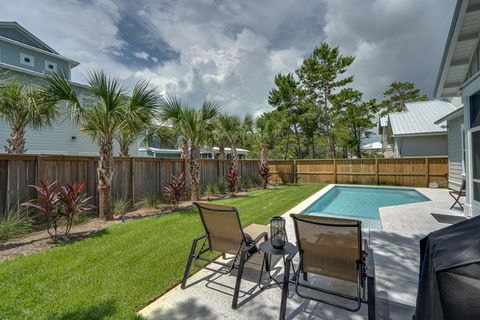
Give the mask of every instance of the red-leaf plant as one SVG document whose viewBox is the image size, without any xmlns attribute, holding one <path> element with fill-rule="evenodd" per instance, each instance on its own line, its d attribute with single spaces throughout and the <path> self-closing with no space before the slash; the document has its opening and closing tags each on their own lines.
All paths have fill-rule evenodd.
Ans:
<svg viewBox="0 0 480 320">
<path fill-rule="evenodd" d="M 265 161 L 260 161 L 259 164 L 258 173 L 260 177 L 262 180 L 262 185 L 263 189 L 266 189 L 267 187 L 270 176 L 271 176 L 270 169 L 267 162 Z"/>
<path fill-rule="evenodd" d="M 58 207 L 58 201 L 59 201 L 57 189 L 58 189 L 56 181 L 49 185 L 48 182 L 40 181 L 39 186 L 29 185 L 36 190 L 38 194 L 38 198 L 30 200 L 30 201 L 23 204 L 22 205 L 36 209 L 43 217 L 45 221 L 47 226 L 47 230 L 49 234 L 53 240 L 58 240 L 58 229 L 61 217 L 61 214 Z M 53 231 L 51 230 L 53 227 Z"/>
<path fill-rule="evenodd" d="M 77 215 L 84 212 L 93 209 L 89 204 L 91 197 L 87 197 L 87 194 L 84 193 L 85 187 L 84 183 L 76 183 L 70 184 L 66 184 L 62 185 L 58 194 L 58 202 L 61 215 L 65 217 L 66 221 L 66 228 L 64 232 L 63 237 L 67 238 L 69 233 Z"/>
<path fill-rule="evenodd" d="M 75 218 L 78 213 L 92 209 L 88 204 L 91 198 L 86 196 L 83 192 L 85 188 L 84 184 L 73 183 L 72 185 L 66 184 L 58 188 L 56 181 L 51 184 L 41 181 L 38 186 L 33 185 L 29 186 L 33 188 L 38 192 L 38 197 L 27 202 L 21 205 L 34 208 L 43 216 L 47 226 L 47 232 L 55 242 L 61 238 L 66 239 L 71 229 Z M 64 233 L 59 235 L 59 228 L 62 217 L 66 220 Z"/>
<path fill-rule="evenodd" d="M 232 167 L 233 168 L 230 168 L 225 178 L 227 182 L 227 186 L 228 190 L 231 194 L 231 195 L 235 195 L 236 190 L 239 177 L 236 169 Z"/>
<path fill-rule="evenodd" d="M 167 184 L 167 185 L 164 189 L 164 193 L 166 197 L 171 204 L 173 204 L 173 211 L 176 211 L 178 208 L 178 204 L 181 198 L 186 196 L 185 185 L 185 172 L 183 171 L 178 174 L 178 176 L 173 176 L 171 182 Z"/>
</svg>

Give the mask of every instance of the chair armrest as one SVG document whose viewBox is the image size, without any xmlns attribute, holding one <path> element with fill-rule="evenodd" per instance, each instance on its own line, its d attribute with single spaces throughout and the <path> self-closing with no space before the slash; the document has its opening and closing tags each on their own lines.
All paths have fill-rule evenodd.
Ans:
<svg viewBox="0 0 480 320">
<path fill-rule="evenodd" d="M 260 240 L 265 239 L 268 237 L 268 233 L 267 232 L 263 232 L 259 234 L 253 241 L 254 244 L 255 242 L 255 244 L 259 242 Z"/>
<path fill-rule="evenodd" d="M 290 253 L 286 258 L 287 265 L 289 263 L 290 263 L 298 252 L 298 246 L 296 250 L 295 251 L 295 252 Z"/>
</svg>

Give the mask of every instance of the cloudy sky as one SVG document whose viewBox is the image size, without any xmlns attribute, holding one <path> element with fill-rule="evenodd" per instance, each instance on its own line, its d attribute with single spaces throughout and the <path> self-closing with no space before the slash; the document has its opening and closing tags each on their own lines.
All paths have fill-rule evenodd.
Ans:
<svg viewBox="0 0 480 320">
<path fill-rule="evenodd" d="M 340 46 L 343 53 L 356 55 L 356 59 L 350 70 L 355 76 L 354 87 L 363 91 L 367 97 L 381 98 L 383 90 L 393 81 L 413 81 L 425 92 L 431 95 L 456 0 L 213 0 L 141 0 L 137 1 L 79 0 L 16 0 L 0 2 L 0 20 L 17 21 L 60 53 L 82 63 L 71 72 L 73 80 L 84 83 L 83 74 L 91 68 L 102 68 L 120 78 L 128 89 L 139 79 L 148 79 L 164 93 L 177 95 L 190 104 L 197 105 L 206 97 L 217 101 L 225 111 L 240 114 L 248 112 L 257 114 L 270 109 L 266 101 L 275 73 L 293 71 L 312 50 L 324 40 L 335 46 Z"/>
</svg>

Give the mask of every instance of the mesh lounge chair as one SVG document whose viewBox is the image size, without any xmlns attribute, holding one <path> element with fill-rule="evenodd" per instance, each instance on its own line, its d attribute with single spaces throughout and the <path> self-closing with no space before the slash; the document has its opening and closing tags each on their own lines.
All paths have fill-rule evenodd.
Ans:
<svg viewBox="0 0 480 320">
<path fill-rule="evenodd" d="M 354 312 L 358 311 L 363 303 L 368 303 L 368 319 L 375 319 L 375 296 L 374 279 L 373 252 L 369 252 L 366 242 L 362 244 L 361 222 L 356 220 L 340 219 L 326 217 L 292 214 L 300 257 L 300 264 L 295 276 L 295 291 L 301 297 L 313 300 Z M 352 289 L 351 292 L 341 292 L 329 290 L 308 284 L 308 273 L 324 276 L 335 279 L 346 281 Z M 306 293 L 313 290 L 337 297 L 342 302 L 336 302 L 324 300 Z M 282 298 L 280 315 L 280 319 L 284 319 L 288 289 L 288 281 L 286 281 Z M 369 298 L 365 299 L 365 289 L 368 293 Z M 300 271 L 303 275 L 303 281 L 300 281 Z M 287 257 L 291 262 L 292 257 Z M 357 302 L 354 305 L 351 301 Z"/>
<path fill-rule="evenodd" d="M 460 198 L 461 197 L 466 195 L 466 190 L 465 192 L 466 186 L 466 181 L 465 177 L 463 177 L 461 186 L 459 190 L 453 190 L 449 192 L 450 196 L 455 200 L 450 209 L 454 209 L 452 208 L 458 203 L 462 210 L 464 210 L 464 209 L 463 205 L 459 202 Z"/>
<path fill-rule="evenodd" d="M 268 227 L 254 224 L 242 229 L 237 209 L 234 207 L 223 205 L 196 202 L 195 204 L 198 208 L 203 226 L 205 230 L 205 234 L 193 240 L 191 249 L 186 266 L 181 288 L 184 289 L 187 281 L 192 263 L 199 261 L 218 264 L 227 268 L 227 271 L 221 273 L 229 274 L 233 268 L 238 268 L 237 276 L 232 305 L 233 310 L 237 308 L 237 304 L 241 280 L 245 263 L 258 251 L 257 244 L 262 240 L 267 240 L 268 236 Z M 231 264 L 222 263 L 201 256 L 212 250 L 220 252 L 225 256 L 226 253 L 235 255 Z M 200 249 L 196 250 L 199 241 L 202 241 Z M 196 264 L 197 267 L 204 268 L 203 266 Z M 218 270 L 212 270 L 216 272 L 222 272 Z"/>
</svg>

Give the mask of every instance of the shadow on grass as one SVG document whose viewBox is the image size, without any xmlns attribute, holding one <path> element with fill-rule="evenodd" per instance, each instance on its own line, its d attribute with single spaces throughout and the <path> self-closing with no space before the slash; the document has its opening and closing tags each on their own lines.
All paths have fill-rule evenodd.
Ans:
<svg viewBox="0 0 480 320">
<path fill-rule="evenodd" d="M 81 307 L 75 310 L 68 311 L 58 314 L 59 313 L 54 314 L 49 317 L 50 320 L 99 320 L 104 319 L 111 316 L 115 314 L 117 309 L 116 304 L 114 300 L 108 300 L 92 306 L 85 307 Z"/>
</svg>

